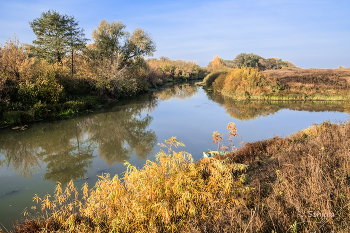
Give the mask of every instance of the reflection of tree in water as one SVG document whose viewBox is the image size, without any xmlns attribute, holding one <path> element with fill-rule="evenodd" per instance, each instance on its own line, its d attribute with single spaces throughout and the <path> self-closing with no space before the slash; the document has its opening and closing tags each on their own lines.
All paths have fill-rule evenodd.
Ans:
<svg viewBox="0 0 350 233">
<path fill-rule="evenodd" d="M 82 116 L 66 120 L 61 120 L 50 124 L 50 122 L 32 125 L 29 130 L 20 132 L 8 130 L 4 130 L 0 132 L 0 156 L 1 164 L 13 168 L 23 177 L 31 177 L 34 171 L 41 169 L 41 162 L 47 162 L 45 179 L 64 183 L 72 179 L 76 179 L 83 178 L 87 172 L 87 168 L 92 166 L 93 151 L 98 147 L 99 156 L 105 160 L 109 165 L 129 159 L 132 153 L 135 153 L 138 159 L 145 159 L 152 151 L 158 138 L 152 130 L 146 130 L 153 118 L 148 115 L 142 117 L 141 112 L 150 111 L 156 107 L 158 102 L 154 97 L 153 93 L 149 93 L 120 104 L 103 112 L 87 116 Z"/>
<path fill-rule="evenodd" d="M 333 101 L 236 101 L 232 98 L 228 98 L 216 93 L 207 93 L 209 99 L 211 99 L 220 105 L 224 107 L 226 111 L 230 116 L 234 118 L 242 121 L 251 120 L 261 116 L 266 116 L 277 112 L 282 109 L 287 109 L 301 111 L 317 112 L 330 111 L 345 112 L 349 112 L 343 102 Z"/>
<path fill-rule="evenodd" d="M 75 180 L 83 177 L 87 172 L 87 167 L 91 168 L 93 155 L 93 149 L 90 144 L 88 147 L 80 146 L 84 149 L 78 149 L 77 146 L 73 146 L 60 153 L 47 155 L 43 161 L 48 162 L 46 169 L 46 173 L 44 176 L 44 180 L 50 180 L 56 182 L 60 182 L 64 184 L 68 183 L 71 179 Z"/>
<path fill-rule="evenodd" d="M 153 151 L 153 147 L 154 147 L 157 140 L 157 138 L 155 132 L 150 130 L 146 131 L 145 129 L 146 129 L 153 119 L 151 116 L 147 115 L 146 117 L 131 124 L 126 126 L 128 134 L 125 135 L 125 138 L 129 145 L 132 149 L 133 153 L 135 153 L 138 159 L 146 159 L 149 154 Z"/>
<path fill-rule="evenodd" d="M 177 99 L 184 100 L 193 96 L 198 93 L 198 87 L 194 85 L 186 84 L 182 84 L 184 85 L 177 85 L 173 87 L 165 89 L 165 90 L 158 91 L 155 93 L 156 97 L 162 100 Z"/>
<path fill-rule="evenodd" d="M 157 139 L 154 131 L 150 130 L 146 131 L 146 130 L 153 118 L 148 115 L 141 119 L 139 119 L 140 115 L 139 110 L 135 105 L 131 108 L 127 106 L 120 106 L 118 111 L 105 113 L 96 116 L 94 128 L 95 133 L 93 139 L 99 145 L 98 152 L 99 157 L 103 158 L 110 166 L 117 162 L 121 163 L 129 159 L 131 154 L 135 153 L 138 159 L 145 159 L 152 151 Z"/>
<path fill-rule="evenodd" d="M 16 132 L 5 130 L 7 131 L 0 134 L 0 158 L 4 157 L 1 162 L 2 166 L 12 167 L 22 177 L 26 177 L 31 178 L 33 173 L 41 169 L 42 156 L 40 156 L 40 148 L 36 140 L 32 138 L 29 140 L 24 132 Z"/>
</svg>

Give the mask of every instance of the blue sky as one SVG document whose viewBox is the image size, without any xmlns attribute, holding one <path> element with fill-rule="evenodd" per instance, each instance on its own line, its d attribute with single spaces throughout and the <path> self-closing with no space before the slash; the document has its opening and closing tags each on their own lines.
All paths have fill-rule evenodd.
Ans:
<svg viewBox="0 0 350 233">
<path fill-rule="evenodd" d="M 217 55 L 226 60 L 232 60 L 240 53 L 254 53 L 266 58 L 276 57 L 289 61 L 303 68 L 336 68 L 341 65 L 346 67 L 350 67 L 350 0 L 273 0 L 189 1 L 178 0 L 174 1 L 124 1 L 62 0 L 58 1 L 44 0 L 16 0 L 8 1 L 0 0 L 0 45 L 15 33 L 20 41 L 26 43 L 31 43 L 35 36 L 28 23 L 35 18 L 40 17 L 41 13 L 50 9 L 72 16 L 79 22 L 79 26 L 85 29 L 86 38 L 91 38 L 91 33 L 103 18 L 109 21 L 120 20 L 126 25 L 126 29 L 131 32 L 136 28 L 141 28 L 147 31 L 152 37 L 156 44 L 157 50 L 153 57 L 166 56 L 173 60 L 182 59 L 196 61 L 200 66 L 205 66 Z"/>
</svg>

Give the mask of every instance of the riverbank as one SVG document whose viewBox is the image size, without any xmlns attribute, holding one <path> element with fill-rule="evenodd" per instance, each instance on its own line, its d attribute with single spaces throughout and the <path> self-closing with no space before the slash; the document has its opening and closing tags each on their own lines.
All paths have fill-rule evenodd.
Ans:
<svg viewBox="0 0 350 233">
<path fill-rule="evenodd" d="M 98 54 L 102 51 L 96 50 L 96 46 L 88 46 L 74 56 L 70 57 L 63 56 L 58 61 L 35 56 L 28 45 L 22 44 L 16 39 L 7 41 L 0 48 L 0 128 L 12 125 L 21 125 L 44 119 L 56 117 L 69 117 L 75 114 L 93 110 L 109 102 L 137 95 L 170 82 L 184 82 L 184 81 L 204 78 L 206 71 L 193 61 L 173 61 L 167 58 L 146 60 L 139 54 L 128 59 L 122 58 L 116 53 L 105 57 L 106 53 Z"/>
<path fill-rule="evenodd" d="M 349 82 L 350 80 L 350 70 L 346 69 L 300 69 L 298 68 L 282 70 L 273 70 L 259 71 L 253 68 L 243 68 L 241 69 L 230 69 L 214 71 L 205 78 L 201 84 L 205 86 L 208 90 L 212 90 L 220 93 L 225 96 L 233 98 L 237 100 L 273 100 L 296 101 L 320 101 L 345 101 L 350 100 L 349 92 L 350 88 Z"/>
<path fill-rule="evenodd" d="M 189 232 L 200 232 L 204 230 L 212 232 L 243 231 L 254 232 L 273 232 L 322 231 L 349 232 L 350 208 L 348 204 L 350 200 L 350 162 L 349 158 L 350 140 L 346 136 L 350 130 L 350 122 L 335 124 L 324 122 L 284 138 L 276 137 L 267 140 L 247 143 L 234 153 L 212 159 L 204 159 L 191 164 L 191 156 L 184 152 L 159 152 L 157 163 L 149 162 L 144 168 L 137 170 L 129 164 L 125 179 L 104 177 L 97 183 L 95 188 L 89 190 L 85 188 L 83 192 L 84 200 L 79 199 L 78 206 L 69 210 L 70 203 L 74 203 L 74 193 L 78 192 L 71 183 L 62 195 L 57 187 L 58 194 L 53 198 L 43 197 L 39 203 L 51 217 L 28 221 L 16 227 L 14 232 L 26 232 L 31 229 L 39 229 L 43 227 L 50 231 L 56 230 L 109 231 L 113 229 L 125 232 L 132 230 L 150 231 L 148 230 L 168 231 L 180 229 Z M 182 145 L 173 138 L 168 141 L 168 145 Z M 64 199 L 61 210 L 58 201 L 67 196 L 70 192 L 70 199 Z"/>
<path fill-rule="evenodd" d="M 32 106 L 24 105 L 20 102 L 9 105 L 4 103 L 0 108 L 1 112 L 0 125 L 0 129 L 3 128 L 27 124 L 48 119 L 52 119 L 69 118 L 79 114 L 87 113 L 96 110 L 105 105 L 108 105 L 127 98 L 128 97 L 112 98 L 102 98 L 97 95 L 92 95 L 88 96 L 74 96 L 67 100 L 56 103 L 43 103 L 40 101 Z M 154 91 L 158 89 L 175 85 L 179 83 L 183 84 L 194 80 L 189 79 L 185 81 L 181 80 L 174 80 L 168 81 L 143 91 L 134 94 L 133 97 L 149 91 Z"/>
</svg>

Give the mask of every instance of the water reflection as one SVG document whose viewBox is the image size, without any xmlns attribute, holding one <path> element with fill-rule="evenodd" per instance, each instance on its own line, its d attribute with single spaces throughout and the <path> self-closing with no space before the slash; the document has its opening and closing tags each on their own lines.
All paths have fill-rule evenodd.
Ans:
<svg viewBox="0 0 350 233">
<path fill-rule="evenodd" d="M 299 111 L 320 112 L 329 111 L 350 113 L 350 109 L 347 103 L 342 102 L 338 101 L 236 101 L 231 98 L 226 98 L 219 94 L 211 92 L 206 92 L 208 98 L 214 101 L 224 108 L 229 115 L 234 118 L 242 121 L 246 121 L 255 119 L 261 116 L 267 116 L 275 113 L 283 109 L 287 109 Z"/>
<path fill-rule="evenodd" d="M 162 90 L 155 93 L 156 97 L 160 99 L 161 100 L 177 99 L 184 100 L 190 98 L 195 95 L 196 95 L 198 91 L 198 87 L 194 85 L 189 84 L 185 84 L 183 85 L 174 85 L 173 87 Z"/>
<path fill-rule="evenodd" d="M 185 100 L 197 94 L 199 87 L 188 85 L 174 86 L 166 89 L 148 93 L 134 98 L 119 101 L 117 105 L 109 107 L 92 114 L 59 121 L 34 124 L 26 131 L 16 131 L 8 129 L 0 131 L 0 165 L 14 170 L 22 177 L 30 179 L 37 170 L 45 169 L 44 179 L 64 184 L 71 180 L 83 179 L 91 167 L 95 156 L 102 158 L 109 166 L 129 160 L 134 153 L 138 160 L 144 160 L 152 153 L 157 141 L 157 137 L 154 131 L 149 128 L 153 118 L 149 113 L 153 112 L 157 107 L 160 101 L 175 99 Z M 240 102 L 211 93 L 207 93 L 208 98 L 213 100 L 223 107 L 230 116 L 236 119 L 245 121 L 275 113 L 280 110 L 285 108 L 294 110 L 350 112 L 348 107 L 341 102 L 284 102 L 280 101 L 270 102 Z"/>
<path fill-rule="evenodd" d="M 0 132 L 0 159 L 2 165 L 15 170 L 22 177 L 27 178 L 31 178 L 33 173 L 45 166 L 42 164 L 46 162 L 46 172 L 44 179 L 64 184 L 72 179 L 76 180 L 85 176 L 87 172 L 87 168 L 91 167 L 94 156 L 94 150 L 110 166 L 117 162 L 120 163 L 131 158 L 129 157 L 134 153 L 139 160 L 144 160 L 152 151 L 157 141 L 156 132 L 147 129 L 153 118 L 147 114 L 146 116 L 141 116 L 141 112 L 149 112 L 157 106 L 157 98 L 152 92 L 127 101 L 127 104 L 121 101 L 119 105 L 102 110 L 98 113 L 66 120 L 36 124 L 32 125 L 28 131 L 16 131 L 8 129 Z"/>
<path fill-rule="evenodd" d="M 50 180 L 54 182 L 60 182 L 64 184 L 68 183 L 71 179 L 76 180 L 83 177 L 87 172 L 87 168 L 91 168 L 92 164 L 93 152 L 93 148 L 89 145 L 85 147 L 83 146 L 79 149 L 73 146 L 64 151 L 60 153 L 54 154 L 50 154 L 45 157 L 44 161 L 47 162 L 46 170 L 46 174 L 44 176 L 44 180 Z"/>
<path fill-rule="evenodd" d="M 35 138 L 27 138 L 26 132 L 9 132 L 5 134 L 0 134 L 0 152 L 3 158 L 1 161 L 1 165 L 4 166 L 11 167 L 18 172 L 21 177 L 31 177 L 33 173 L 41 168 L 42 156 L 40 147 L 36 140 L 32 140 Z"/>
</svg>

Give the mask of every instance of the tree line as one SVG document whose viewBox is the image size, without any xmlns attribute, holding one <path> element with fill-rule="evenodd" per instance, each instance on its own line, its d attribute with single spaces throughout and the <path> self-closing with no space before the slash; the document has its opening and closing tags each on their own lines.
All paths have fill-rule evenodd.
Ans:
<svg viewBox="0 0 350 233">
<path fill-rule="evenodd" d="M 72 16 L 65 15 L 53 10 L 49 10 L 29 23 L 36 37 L 31 45 L 20 43 L 17 38 L 7 40 L 0 48 L 0 112 L 1 124 L 4 124 L 35 120 L 47 117 L 68 114 L 91 108 L 101 101 L 121 98 L 119 97 L 134 95 L 169 81 L 198 78 L 204 74 L 201 68 L 195 62 L 179 61 L 172 61 L 168 59 L 145 59 L 156 51 L 156 45 L 149 33 L 140 28 L 130 32 L 126 30 L 126 25 L 121 22 L 101 20 L 99 26 L 92 31 L 92 44 L 85 36 L 84 29 L 80 27 L 77 20 Z"/>
<path fill-rule="evenodd" d="M 260 71 L 266 70 L 281 69 L 285 69 L 296 68 L 296 66 L 292 63 L 288 61 L 283 61 L 282 59 L 274 58 L 266 58 L 266 59 L 256 54 L 250 53 L 249 54 L 245 53 L 240 53 L 232 60 L 224 60 L 215 55 L 214 59 L 207 66 L 208 70 L 212 71 L 216 69 L 229 68 L 239 68 L 239 69 L 247 67 L 257 68 Z"/>
</svg>

